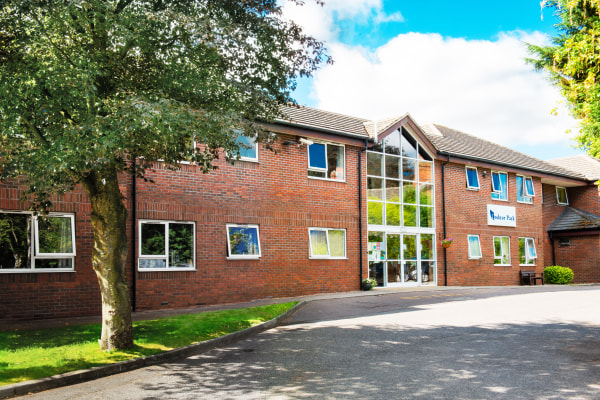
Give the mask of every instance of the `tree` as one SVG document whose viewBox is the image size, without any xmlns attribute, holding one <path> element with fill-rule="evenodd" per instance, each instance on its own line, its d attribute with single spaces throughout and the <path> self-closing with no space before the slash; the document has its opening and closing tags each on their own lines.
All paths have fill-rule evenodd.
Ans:
<svg viewBox="0 0 600 400">
<path fill-rule="evenodd" d="M 94 236 L 92 264 L 98 278 L 102 296 L 103 329 L 100 344 L 102 349 L 128 348 L 133 345 L 130 300 L 125 274 L 127 213 L 119 187 L 119 176 L 128 171 L 141 179 L 158 159 L 175 170 L 183 160 L 194 162 L 205 172 L 210 172 L 221 150 L 235 158 L 239 153 L 237 138 L 240 134 L 264 140 L 268 135 L 257 121 L 269 122 L 279 115 L 280 105 L 293 101 L 291 94 L 298 76 L 310 76 L 321 62 L 330 62 L 321 43 L 304 34 L 295 23 L 283 20 L 277 0 L 4 0 L 0 12 L 0 179 L 21 177 L 30 189 L 30 198 L 36 209 L 46 212 L 51 205 L 49 196 L 66 192 L 80 184 L 87 192 L 91 203 L 91 220 Z"/>
<path fill-rule="evenodd" d="M 529 45 L 529 50 L 536 58 L 527 60 L 537 69 L 547 71 L 555 85 L 560 89 L 562 94 L 567 101 L 572 115 L 581 121 L 580 132 L 577 137 L 578 145 L 591 155 L 596 157 L 600 156 L 600 16 L 600 0 L 555 0 L 542 2 L 543 6 L 553 9 L 558 17 L 560 22 L 556 25 L 559 34 L 552 39 L 553 46 L 541 46 Z"/>
</svg>

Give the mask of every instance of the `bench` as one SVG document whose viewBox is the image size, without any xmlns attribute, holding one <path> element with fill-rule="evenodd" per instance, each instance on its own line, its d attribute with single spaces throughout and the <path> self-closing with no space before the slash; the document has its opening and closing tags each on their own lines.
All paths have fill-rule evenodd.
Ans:
<svg viewBox="0 0 600 400">
<path fill-rule="evenodd" d="M 529 284 L 530 285 L 536 285 L 538 280 L 541 281 L 541 284 L 544 285 L 544 282 L 543 273 L 536 273 L 536 271 L 532 270 L 521 270 L 520 273 L 520 279 L 521 285 Z"/>
</svg>

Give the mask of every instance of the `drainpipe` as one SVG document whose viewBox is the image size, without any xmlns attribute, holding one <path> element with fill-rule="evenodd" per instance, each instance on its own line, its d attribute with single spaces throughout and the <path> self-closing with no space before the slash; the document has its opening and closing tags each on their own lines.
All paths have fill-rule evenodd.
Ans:
<svg viewBox="0 0 600 400">
<path fill-rule="evenodd" d="M 133 247 L 132 260 L 132 311 L 135 312 L 136 310 L 136 274 L 137 270 L 136 265 L 136 230 L 137 232 L 136 219 L 137 210 L 136 189 L 137 191 L 136 184 L 137 179 L 136 176 L 136 161 L 134 158 L 133 163 L 132 188 L 132 243 Z"/>
<path fill-rule="evenodd" d="M 550 241 L 551 245 L 552 253 L 552 265 L 558 265 L 556 264 L 555 245 L 553 237 L 552 232 L 549 232 Z"/>
<path fill-rule="evenodd" d="M 441 173 L 442 185 L 442 202 L 443 224 L 443 237 L 446 238 L 446 212 L 445 189 L 445 167 L 449 162 L 451 156 L 447 155 L 447 159 L 442 165 Z M 447 255 L 447 248 L 444 247 L 444 273 L 445 279 L 444 286 L 448 286 L 448 278 Z"/>
</svg>

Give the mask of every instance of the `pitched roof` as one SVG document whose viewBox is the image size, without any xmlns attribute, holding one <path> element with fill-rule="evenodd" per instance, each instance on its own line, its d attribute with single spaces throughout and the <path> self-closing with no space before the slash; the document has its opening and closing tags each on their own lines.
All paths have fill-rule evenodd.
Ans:
<svg viewBox="0 0 600 400">
<path fill-rule="evenodd" d="M 568 206 L 567 206 L 560 216 L 552 223 L 548 229 L 548 232 L 553 232 L 568 231 L 581 230 L 600 229 L 600 217 L 584 211 Z"/>
<path fill-rule="evenodd" d="M 365 124 L 370 122 L 369 120 L 321 110 L 305 106 L 297 106 L 291 105 L 280 108 L 283 116 L 275 122 L 290 125 L 308 128 L 331 133 L 335 133 L 344 135 L 369 137 Z"/>
<path fill-rule="evenodd" d="M 463 132 L 440 125 L 426 125 L 422 127 L 427 137 L 439 152 L 459 157 L 493 163 L 501 165 L 517 167 L 529 170 L 574 178 L 582 179 L 586 178 L 583 174 L 536 158 L 517 151 L 483 139 Z"/>
<path fill-rule="evenodd" d="M 275 121 L 278 123 L 319 130 L 324 132 L 335 133 L 344 135 L 357 136 L 374 139 L 376 135 L 375 129 L 377 129 L 377 134 L 380 134 L 407 116 L 409 114 L 375 121 L 322 110 L 310 107 L 289 105 L 281 108 L 283 116 Z"/>
<path fill-rule="evenodd" d="M 589 180 L 600 180 L 600 160 L 585 154 L 581 154 L 574 156 L 566 157 L 549 160 L 547 161 L 549 162 L 566 169 L 577 171 L 584 175 Z"/>
</svg>

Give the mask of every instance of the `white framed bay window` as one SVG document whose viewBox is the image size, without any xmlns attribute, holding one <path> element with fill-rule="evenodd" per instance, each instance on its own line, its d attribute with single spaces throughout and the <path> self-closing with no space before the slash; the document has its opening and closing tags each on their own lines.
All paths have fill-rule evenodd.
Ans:
<svg viewBox="0 0 600 400">
<path fill-rule="evenodd" d="M 30 213 L 20 212 L 0 212 L 0 272 L 51 272 L 74 271 L 74 259 L 76 255 L 74 214 L 65 214 L 51 213 L 46 216 L 36 216 Z"/>
<path fill-rule="evenodd" d="M 345 229 L 315 228 L 309 228 L 310 258 L 315 258 L 342 259 L 346 258 L 346 233 Z"/>
<path fill-rule="evenodd" d="M 139 220 L 139 234 L 138 269 L 141 271 L 173 269 L 178 270 L 189 270 L 195 268 L 195 224 L 192 222 L 145 220 Z"/>
</svg>

